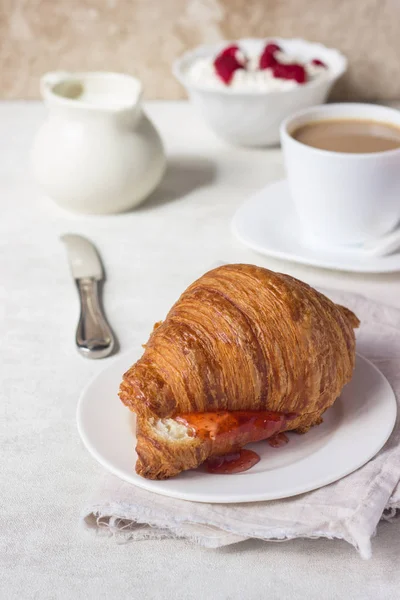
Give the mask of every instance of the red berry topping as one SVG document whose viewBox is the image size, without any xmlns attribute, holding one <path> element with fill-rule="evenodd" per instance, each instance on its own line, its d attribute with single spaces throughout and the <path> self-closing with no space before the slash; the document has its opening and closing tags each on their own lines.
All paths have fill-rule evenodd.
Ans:
<svg viewBox="0 0 400 600">
<path fill-rule="evenodd" d="M 281 47 L 274 43 L 268 43 L 265 47 L 260 57 L 259 62 L 259 69 L 265 69 L 270 68 L 277 64 L 278 62 L 274 55 L 276 51 L 281 51 Z"/>
<path fill-rule="evenodd" d="M 266 47 L 260 57 L 259 62 L 259 67 L 261 70 L 264 69 L 271 68 L 275 65 L 276 65 L 278 61 L 276 59 L 273 52 L 267 51 L 267 47 Z"/>
<path fill-rule="evenodd" d="M 222 53 L 218 55 L 214 61 L 214 67 L 218 76 L 228 86 L 231 82 L 235 72 L 238 69 L 242 69 L 243 65 L 237 60 L 236 56 L 230 53 L 226 53 L 222 52 Z"/>
<path fill-rule="evenodd" d="M 234 44 L 235 45 L 228 46 L 221 51 L 220 54 L 221 55 L 231 55 L 235 57 L 236 56 L 236 52 L 239 50 L 239 46 Z"/>
<path fill-rule="evenodd" d="M 327 68 L 327 66 L 324 62 L 319 59 L 313 59 L 311 62 L 312 65 L 319 66 L 326 68 Z"/>
<path fill-rule="evenodd" d="M 290 64 L 283 64 L 277 63 L 273 68 L 273 75 L 275 78 L 279 78 L 291 80 L 295 80 L 297 83 L 301 84 L 305 83 L 307 78 L 305 69 L 302 65 L 294 63 Z"/>
<path fill-rule="evenodd" d="M 278 45 L 274 43 L 269 43 L 265 46 L 264 51 L 265 52 L 273 53 L 277 51 L 282 51 L 281 47 Z"/>
<path fill-rule="evenodd" d="M 238 45 L 234 44 L 235 45 L 228 46 L 222 50 L 218 56 L 233 56 L 239 63 L 243 68 L 246 68 L 246 63 L 247 65 L 248 60 L 244 53 L 240 48 Z"/>
</svg>

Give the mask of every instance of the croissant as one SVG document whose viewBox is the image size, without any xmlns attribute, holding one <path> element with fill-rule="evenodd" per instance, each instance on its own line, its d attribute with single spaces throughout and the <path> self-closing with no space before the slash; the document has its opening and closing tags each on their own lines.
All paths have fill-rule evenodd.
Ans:
<svg viewBox="0 0 400 600">
<path fill-rule="evenodd" d="M 252 265 L 230 264 L 209 271 L 188 287 L 169 312 L 164 322 L 156 324 L 141 358 L 124 374 L 119 393 L 120 400 L 137 414 L 137 472 L 146 478 L 162 479 L 198 466 L 211 457 L 220 456 L 278 432 L 288 430 L 303 432 L 322 421 L 321 415 L 339 396 L 344 385 L 351 380 L 355 362 L 355 339 L 354 330 L 359 324 L 357 317 L 347 308 L 337 305 L 310 286 L 292 277 Z"/>
</svg>

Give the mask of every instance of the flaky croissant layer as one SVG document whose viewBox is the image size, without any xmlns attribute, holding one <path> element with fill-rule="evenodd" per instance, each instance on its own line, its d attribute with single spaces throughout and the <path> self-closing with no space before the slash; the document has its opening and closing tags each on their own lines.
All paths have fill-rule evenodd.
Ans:
<svg viewBox="0 0 400 600">
<path fill-rule="evenodd" d="M 342 388 L 351 379 L 355 357 L 355 340 L 353 328 L 358 326 L 358 318 L 349 310 L 337 305 L 309 286 L 287 275 L 277 273 L 252 265 L 233 264 L 220 267 L 205 274 L 186 290 L 169 312 L 164 322 L 153 331 L 141 359 L 134 364 L 124 376 L 120 391 L 121 400 L 138 414 L 165 417 L 181 413 L 221 410 L 270 410 L 283 412 L 310 413 L 324 410 L 336 399 Z"/>
</svg>

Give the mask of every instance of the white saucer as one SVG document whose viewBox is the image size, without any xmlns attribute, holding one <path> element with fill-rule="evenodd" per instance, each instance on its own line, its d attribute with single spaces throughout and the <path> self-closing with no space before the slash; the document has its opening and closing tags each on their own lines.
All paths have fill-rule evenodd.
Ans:
<svg viewBox="0 0 400 600">
<path fill-rule="evenodd" d="M 244 244 L 253 250 L 264 255 L 319 267 L 354 272 L 384 273 L 393 272 L 400 270 L 400 252 L 381 257 L 368 257 L 352 256 L 350 252 L 342 252 L 316 250 L 306 247 L 301 238 L 301 231 L 286 179 L 273 183 L 261 190 L 244 203 L 237 211 L 233 219 L 232 226 L 235 236 Z"/>
<path fill-rule="evenodd" d="M 248 445 L 261 456 L 260 462 L 247 472 L 233 475 L 220 475 L 210 474 L 200 469 L 188 471 L 166 481 L 153 481 L 142 478 L 135 473 L 136 454 L 135 449 L 136 439 L 133 415 L 119 400 L 117 394 L 122 375 L 143 352 L 142 347 L 138 347 L 119 357 L 106 369 L 94 378 L 84 390 L 79 401 L 77 413 L 78 430 L 86 447 L 98 462 L 115 475 L 134 485 L 159 494 L 192 501 L 218 503 L 250 502 L 288 497 L 312 490 L 336 481 L 362 466 L 378 452 L 391 434 L 395 422 L 397 406 L 395 397 L 389 383 L 377 368 L 364 358 L 358 355 L 353 380 L 345 387 L 341 396 L 324 415 L 324 422 L 304 435 L 289 434 L 290 441 L 285 447 L 271 448 L 266 441 Z"/>
</svg>

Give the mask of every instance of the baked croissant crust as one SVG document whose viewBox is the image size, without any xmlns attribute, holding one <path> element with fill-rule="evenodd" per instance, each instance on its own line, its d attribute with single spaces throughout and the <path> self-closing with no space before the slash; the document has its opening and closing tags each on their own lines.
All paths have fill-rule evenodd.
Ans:
<svg viewBox="0 0 400 600">
<path fill-rule="evenodd" d="M 137 414 L 137 472 L 148 478 L 165 478 L 186 469 L 195 467 L 215 453 L 209 439 L 206 444 L 189 430 L 189 436 L 170 435 L 170 430 L 179 415 L 191 413 L 211 413 L 219 411 L 272 411 L 292 415 L 281 430 L 296 430 L 302 432 L 321 421 L 321 415 L 338 397 L 344 385 L 351 379 L 355 362 L 355 338 L 353 329 L 359 325 L 357 317 L 348 309 L 336 304 L 310 286 L 287 275 L 273 272 L 253 265 L 232 264 L 217 268 L 205 274 L 187 288 L 169 312 L 164 322 L 156 325 L 145 347 L 144 355 L 124 374 L 119 395 L 124 404 Z M 232 447 L 240 447 L 246 443 L 232 441 Z"/>
</svg>

